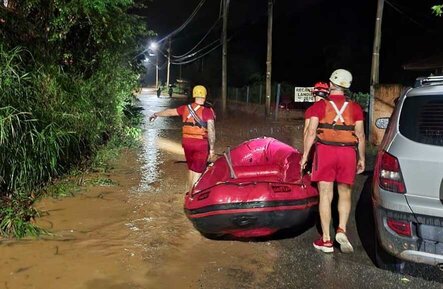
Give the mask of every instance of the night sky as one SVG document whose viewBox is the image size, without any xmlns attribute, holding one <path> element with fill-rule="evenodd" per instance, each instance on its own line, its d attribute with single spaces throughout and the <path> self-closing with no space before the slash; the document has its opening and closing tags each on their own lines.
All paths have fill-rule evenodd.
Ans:
<svg viewBox="0 0 443 289">
<path fill-rule="evenodd" d="M 331 72 L 337 68 L 346 68 L 354 74 L 353 91 L 368 91 L 369 86 L 376 6 L 377 1 L 353 0 L 332 1 L 324 0 L 276 0 L 274 8 L 273 81 L 284 82 L 300 86 L 309 86 L 318 80 L 327 80 Z M 385 5 L 383 20 L 380 77 L 380 83 L 402 83 L 409 86 L 416 76 L 429 74 L 429 72 L 413 72 L 403 70 L 402 65 L 443 51 L 443 18 L 434 16 L 430 7 L 437 3 L 432 0 L 389 0 Z M 259 77 L 265 74 L 267 27 L 267 0 L 231 0 L 229 19 L 229 33 L 230 39 L 228 51 L 228 81 L 230 85 L 239 86 L 247 84 L 253 75 Z M 181 25 L 190 15 L 200 0 L 154 0 L 143 13 L 147 17 L 149 28 L 155 31 L 160 39 Z M 220 0 L 207 0 L 193 21 L 180 33 L 173 38 L 172 46 L 173 54 L 179 55 L 191 49 L 203 36 L 219 15 Z M 182 65 L 182 76 L 193 81 L 219 83 L 221 70 L 221 47 L 202 59 L 189 65 Z M 202 46 L 220 37 L 221 22 L 208 37 Z M 179 77 L 179 66 L 172 66 L 172 78 Z"/>
</svg>

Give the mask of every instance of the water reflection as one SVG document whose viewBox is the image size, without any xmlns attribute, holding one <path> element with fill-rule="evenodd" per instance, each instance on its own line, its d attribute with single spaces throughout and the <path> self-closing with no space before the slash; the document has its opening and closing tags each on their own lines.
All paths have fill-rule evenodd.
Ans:
<svg viewBox="0 0 443 289">
<path fill-rule="evenodd" d="M 158 162 L 159 154 L 156 142 L 158 135 L 158 129 L 149 128 L 144 130 L 143 136 L 142 147 L 139 160 L 142 164 L 141 169 L 141 179 L 140 184 L 138 190 L 140 192 L 144 192 L 149 190 L 151 184 L 157 180 L 158 176 Z"/>
<path fill-rule="evenodd" d="M 142 138 L 142 148 L 139 156 L 139 160 L 141 164 L 141 179 L 139 187 L 137 190 L 139 192 L 145 192 L 149 190 L 152 184 L 157 180 L 158 176 L 158 172 L 159 152 L 156 143 L 159 133 L 159 129 L 151 124 L 148 120 L 149 116 L 155 111 L 156 107 L 154 107 L 155 103 L 152 102 L 152 98 L 146 97 L 140 97 L 140 101 L 143 108 L 144 120 L 145 118 L 144 128 Z"/>
</svg>

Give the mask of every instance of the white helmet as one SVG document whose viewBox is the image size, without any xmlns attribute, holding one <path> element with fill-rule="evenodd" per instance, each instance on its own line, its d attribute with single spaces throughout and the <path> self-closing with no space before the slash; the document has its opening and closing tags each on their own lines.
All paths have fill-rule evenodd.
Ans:
<svg viewBox="0 0 443 289">
<path fill-rule="evenodd" d="M 329 79 L 333 84 L 344 88 L 348 88 L 351 86 L 352 80 L 352 74 L 348 71 L 344 69 L 336 69 L 331 75 L 330 79 Z"/>
</svg>

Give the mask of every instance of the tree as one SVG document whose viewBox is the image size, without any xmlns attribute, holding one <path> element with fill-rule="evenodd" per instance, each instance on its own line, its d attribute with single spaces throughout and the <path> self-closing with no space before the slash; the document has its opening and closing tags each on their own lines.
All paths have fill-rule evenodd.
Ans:
<svg viewBox="0 0 443 289">
<path fill-rule="evenodd" d="M 438 16 L 442 16 L 443 12 L 443 5 L 434 5 L 432 8 L 434 14 L 436 14 Z"/>
</svg>

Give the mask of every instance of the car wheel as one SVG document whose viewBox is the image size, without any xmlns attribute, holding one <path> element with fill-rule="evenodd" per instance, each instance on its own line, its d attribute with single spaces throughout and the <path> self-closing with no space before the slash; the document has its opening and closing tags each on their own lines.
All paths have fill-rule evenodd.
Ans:
<svg viewBox="0 0 443 289">
<path fill-rule="evenodd" d="M 375 261 L 376 265 L 378 268 L 386 270 L 397 273 L 403 273 L 405 265 L 405 261 L 402 260 L 393 256 L 385 251 L 383 247 L 380 244 L 378 238 L 376 234 L 374 234 L 374 242 L 375 250 L 374 248 L 375 256 Z"/>
</svg>

